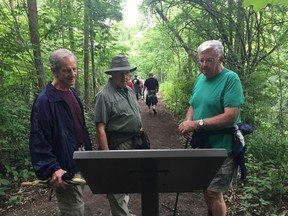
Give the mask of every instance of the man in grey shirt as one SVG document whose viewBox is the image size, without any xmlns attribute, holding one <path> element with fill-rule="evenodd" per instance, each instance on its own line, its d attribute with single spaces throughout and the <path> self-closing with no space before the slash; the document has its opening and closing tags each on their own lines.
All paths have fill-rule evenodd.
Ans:
<svg viewBox="0 0 288 216">
<path fill-rule="evenodd" d="M 136 134 L 140 132 L 142 127 L 140 109 L 134 91 L 130 88 L 126 88 L 130 77 L 130 72 L 135 71 L 138 67 L 131 67 L 125 56 L 117 56 L 112 58 L 111 67 L 109 70 L 105 71 L 105 73 L 111 75 L 108 82 L 99 93 L 95 96 L 95 116 L 96 130 L 99 147 L 100 150 L 112 150 L 120 149 L 118 150 L 133 149 L 134 145 L 133 141 Z M 107 197 L 109 201 L 112 216 L 132 216 L 128 209 L 129 195 L 127 194 L 108 194 Z"/>
</svg>

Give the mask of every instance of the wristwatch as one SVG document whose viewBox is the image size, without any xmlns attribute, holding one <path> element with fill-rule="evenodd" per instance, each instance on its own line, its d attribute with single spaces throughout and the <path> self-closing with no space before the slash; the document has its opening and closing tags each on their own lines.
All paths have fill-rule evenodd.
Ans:
<svg viewBox="0 0 288 216">
<path fill-rule="evenodd" d="M 199 123 L 200 128 L 202 128 L 204 126 L 204 122 L 202 118 L 201 120 L 200 118 Z"/>
</svg>

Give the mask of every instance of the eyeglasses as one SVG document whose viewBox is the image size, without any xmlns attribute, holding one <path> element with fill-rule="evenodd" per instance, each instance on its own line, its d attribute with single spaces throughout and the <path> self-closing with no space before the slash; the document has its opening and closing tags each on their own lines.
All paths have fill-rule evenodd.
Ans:
<svg viewBox="0 0 288 216">
<path fill-rule="evenodd" d="M 208 63 L 212 63 L 215 62 L 216 58 L 217 59 L 219 58 L 217 57 L 212 58 L 214 57 L 208 57 L 210 58 L 203 58 L 199 59 L 199 63 L 204 63 L 204 62 Z"/>
</svg>

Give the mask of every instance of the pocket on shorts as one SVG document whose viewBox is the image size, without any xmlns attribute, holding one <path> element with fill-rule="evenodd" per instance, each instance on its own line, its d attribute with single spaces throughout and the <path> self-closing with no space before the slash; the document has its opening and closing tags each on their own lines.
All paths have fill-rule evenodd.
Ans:
<svg viewBox="0 0 288 216">
<path fill-rule="evenodd" d="M 224 162 L 220 169 L 221 181 L 224 185 L 229 185 L 232 181 L 234 174 L 235 170 L 236 166 L 235 168 L 235 163 L 233 158 L 228 157 Z"/>
<path fill-rule="evenodd" d="M 227 191 L 230 187 L 233 179 L 235 168 L 235 164 L 233 160 L 233 158 L 228 157 L 224 162 L 207 189 L 216 192 L 223 192 Z"/>
</svg>

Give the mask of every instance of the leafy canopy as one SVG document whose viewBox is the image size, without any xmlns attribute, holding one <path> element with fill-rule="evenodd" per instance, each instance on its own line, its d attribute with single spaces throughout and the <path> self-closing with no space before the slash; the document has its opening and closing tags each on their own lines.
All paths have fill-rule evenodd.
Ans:
<svg viewBox="0 0 288 216">
<path fill-rule="evenodd" d="M 288 6 L 288 0 L 260 0 L 262 1 L 256 0 L 244 0 L 243 5 L 244 7 L 253 6 L 253 8 L 255 11 L 259 11 L 264 8 L 269 4 L 275 5 L 280 4 L 282 4 Z"/>
</svg>

